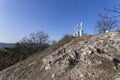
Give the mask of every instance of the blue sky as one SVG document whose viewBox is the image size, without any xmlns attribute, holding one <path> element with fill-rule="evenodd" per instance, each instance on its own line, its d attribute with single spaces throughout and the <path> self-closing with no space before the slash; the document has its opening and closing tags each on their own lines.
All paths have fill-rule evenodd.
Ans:
<svg viewBox="0 0 120 80">
<path fill-rule="evenodd" d="M 64 36 L 66 34 L 73 34 L 75 26 L 82 21 L 83 23 L 83 27 L 84 31 L 88 34 L 95 34 L 95 28 L 94 30 L 96 20 L 99 18 L 98 15 L 98 13 L 105 13 L 104 8 L 105 7 L 111 8 L 119 3 L 119 0 L 0 0 L 0 42 L 16 42 L 20 40 L 25 36 L 27 36 L 32 33 L 37 31 L 41 31 L 41 30 L 45 32 L 49 35 L 51 39 L 58 40 Z"/>
</svg>

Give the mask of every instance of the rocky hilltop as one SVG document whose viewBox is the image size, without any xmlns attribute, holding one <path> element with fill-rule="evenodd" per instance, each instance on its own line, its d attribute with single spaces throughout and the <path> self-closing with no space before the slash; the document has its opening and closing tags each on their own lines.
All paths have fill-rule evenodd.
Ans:
<svg viewBox="0 0 120 80">
<path fill-rule="evenodd" d="M 98 35 L 90 36 L 79 37 L 75 37 L 67 43 L 65 45 L 61 46 L 53 51 L 48 51 L 50 50 L 43 51 L 43 54 L 36 54 L 23 61 L 16 64 L 0 72 L 0 80 L 120 80 L 120 33 L 119 31 L 117 32 L 111 32 Z"/>
</svg>

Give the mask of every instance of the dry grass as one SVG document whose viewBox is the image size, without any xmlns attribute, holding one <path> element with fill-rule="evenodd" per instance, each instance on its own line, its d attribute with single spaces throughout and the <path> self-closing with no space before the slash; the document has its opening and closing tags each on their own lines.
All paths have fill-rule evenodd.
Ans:
<svg viewBox="0 0 120 80">
<path fill-rule="evenodd" d="M 71 41 L 76 37 L 73 36 L 67 35 L 65 36 L 59 41 L 57 43 L 50 47 L 50 49 L 54 50 L 53 51 L 63 46 Z"/>
<path fill-rule="evenodd" d="M 72 41 L 71 39 L 71 43 L 70 41 L 69 45 L 72 44 L 76 44 L 80 42 L 81 41 L 87 41 L 93 36 L 89 35 L 91 36 L 86 36 L 78 37 L 74 37 Z"/>
<path fill-rule="evenodd" d="M 120 34 L 120 30 L 117 30 L 118 34 L 117 34 L 119 38 Z"/>
<path fill-rule="evenodd" d="M 114 56 L 118 59 L 120 59 L 120 53 L 118 54 L 117 54 Z"/>
<path fill-rule="evenodd" d="M 56 50 L 63 46 L 66 44 L 70 42 L 76 38 L 74 36 L 67 35 L 62 38 L 61 40 L 54 44 L 55 44 L 49 47 L 50 47 L 42 51 L 36 52 L 39 53 L 40 58 L 41 57 L 41 60 L 44 57 L 48 55 L 49 55 Z M 33 54 L 31 57 L 36 56 L 36 55 Z M 38 55 L 37 56 L 38 56 Z"/>
</svg>

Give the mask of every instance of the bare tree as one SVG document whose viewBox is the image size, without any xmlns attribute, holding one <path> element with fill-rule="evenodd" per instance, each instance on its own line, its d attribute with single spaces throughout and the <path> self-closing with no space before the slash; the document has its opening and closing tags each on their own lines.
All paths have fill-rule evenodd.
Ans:
<svg viewBox="0 0 120 80">
<path fill-rule="evenodd" d="M 51 45 L 53 45 L 57 43 L 57 42 L 58 41 L 54 40 L 49 41 L 51 42 Z"/>
<path fill-rule="evenodd" d="M 37 52 L 35 51 L 41 50 L 47 47 L 48 47 L 49 43 L 49 37 L 47 33 L 46 35 L 46 33 L 42 31 L 38 31 L 38 32 L 30 34 L 29 37 L 26 37 L 24 38 L 19 42 L 21 46 L 22 46 L 28 49 L 32 52 Z"/>
<path fill-rule="evenodd" d="M 109 16 L 109 18 L 116 18 L 120 17 L 120 4 L 116 6 L 115 6 L 111 9 L 107 8 L 104 8 L 105 10 L 110 12 L 115 14 L 112 15 L 114 16 Z"/>
<path fill-rule="evenodd" d="M 117 19 L 119 20 L 120 16 L 120 4 L 119 4 L 115 6 L 112 7 L 114 8 L 109 9 L 111 8 L 104 8 L 104 9 L 112 14 L 111 16 L 108 16 L 108 18 L 112 18 Z M 120 25 L 119 27 L 120 23 L 118 23 L 117 30 L 120 30 Z"/>
<path fill-rule="evenodd" d="M 117 24 L 118 20 L 112 18 L 108 18 L 108 15 L 99 15 L 100 19 L 98 20 L 96 24 L 96 28 L 99 34 L 100 33 L 105 33 L 106 31 L 110 31 L 116 28 L 117 26 Z"/>
</svg>

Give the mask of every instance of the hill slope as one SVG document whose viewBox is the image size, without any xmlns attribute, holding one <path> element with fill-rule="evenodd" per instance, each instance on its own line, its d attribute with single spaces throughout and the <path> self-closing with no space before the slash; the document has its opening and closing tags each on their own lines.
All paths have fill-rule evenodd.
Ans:
<svg viewBox="0 0 120 80">
<path fill-rule="evenodd" d="M 42 52 L 44 54 L 36 54 L 23 61 L 0 72 L 0 80 L 120 80 L 120 32 L 112 32 L 108 33 L 99 35 L 83 37 L 79 38 L 80 37 L 73 38 L 64 45 L 62 46 L 61 44 L 58 48 L 54 48 L 56 46 L 52 46 L 53 48 L 50 48 Z M 62 43 L 64 42 L 60 42 L 58 43 Z M 54 49 L 51 51 L 49 50 Z"/>
</svg>

